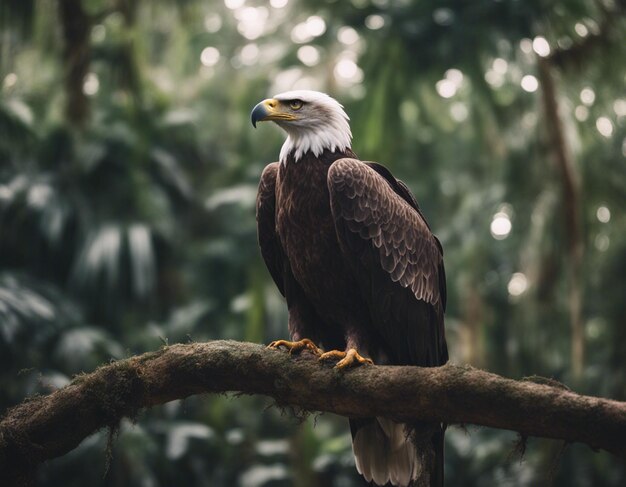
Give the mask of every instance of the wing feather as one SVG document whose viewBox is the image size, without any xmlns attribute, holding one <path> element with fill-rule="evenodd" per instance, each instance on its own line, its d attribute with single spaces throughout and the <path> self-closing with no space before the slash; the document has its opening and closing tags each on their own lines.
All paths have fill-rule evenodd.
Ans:
<svg viewBox="0 0 626 487">
<path fill-rule="evenodd" d="M 387 342 L 398 363 L 409 363 L 421 365 L 439 365 L 447 361 L 447 350 L 443 325 L 443 315 L 445 304 L 445 278 L 441 246 L 430 230 L 413 197 L 403 183 L 395 179 L 384 167 L 374 163 L 364 163 L 355 159 L 340 159 L 331 166 L 328 177 L 331 206 L 340 244 L 346 256 L 350 261 L 365 294 L 368 298 L 375 321 L 374 325 Z"/>
<path fill-rule="evenodd" d="M 256 207 L 256 214 L 258 241 L 262 256 L 271 275 L 282 295 L 285 296 L 285 275 L 284 271 L 285 261 L 285 255 L 276 230 L 276 183 L 279 167 L 279 163 L 275 162 L 266 166 L 262 173 L 257 194 Z"/>
</svg>

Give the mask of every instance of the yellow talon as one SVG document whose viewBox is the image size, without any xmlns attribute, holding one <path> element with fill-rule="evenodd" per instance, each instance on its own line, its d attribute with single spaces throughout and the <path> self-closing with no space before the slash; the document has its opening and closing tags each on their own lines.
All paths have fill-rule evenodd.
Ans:
<svg viewBox="0 0 626 487">
<path fill-rule="evenodd" d="M 373 365 L 373 361 L 371 359 L 362 357 L 357 351 L 356 349 L 350 348 L 347 352 L 335 350 L 324 353 L 320 355 L 319 360 L 340 359 L 335 366 L 336 369 L 342 369 L 359 365 Z"/>
<path fill-rule="evenodd" d="M 346 356 L 346 352 L 337 350 L 333 350 L 321 354 L 319 358 L 320 361 L 324 361 L 334 359 L 338 359 L 338 360 L 343 358 Z"/>
<path fill-rule="evenodd" d="M 290 354 L 301 352 L 303 350 L 307 350 L 316 355 L 320 356 L 322 352 L 315 344 L 312 340 L 305 338 L 295 342 L 284 340 L 277 340 L 270 343 L 266 348 L 272 348 L 277 349 L 281 347 L 284 347 L 288 349 Z"/>
</svg>

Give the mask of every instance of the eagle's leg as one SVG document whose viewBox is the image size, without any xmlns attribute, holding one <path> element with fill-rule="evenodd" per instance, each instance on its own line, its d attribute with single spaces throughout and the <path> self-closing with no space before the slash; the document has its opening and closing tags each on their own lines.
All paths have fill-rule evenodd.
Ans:
<svg viewBox="0 0 626 487">
<path fill-rule="evenodd" d="M 346 344 L 345 351 L 333 350 L 320 355 L 319 360 L 323 361 L 332 359 L 339 360 L 335 365 L 335 368 L 340 370 L 361 365 L 373 365 L 373 361 L 369 358 L 362 356 L 357 350 L 368 351 L 367 341 L 363 334 L 359 332 L 356 327 L 351 327 L 346 330 L 345 336 Z"/>
<path fill-rule="evenodd" d="M 317 347 L 313 341 L 306 338 L 304 338 L 296 341 L 278 340 L 271 342 L 267 347 L 277 349 L 280 347 L 284 347 L 288 349 L 290 354 L 297 353 L 301 352 L 303 350 L 307 350 L 319 357 L 322 353 L 321 349 Z"/>
<path fill-rule="evenodd" d="M 326 352 L 320 355 L 319 360 L 322 361 L 333 359 L 341 359 L 336 363 L 335 368 L 342 369 L 355 366 L 368 364 L 369 365 L 373 365 L 373 361 L 360 355 L 355 348 L 350 348 L 346 351 L 332 350 L 333 351 Z"/>
</svg>

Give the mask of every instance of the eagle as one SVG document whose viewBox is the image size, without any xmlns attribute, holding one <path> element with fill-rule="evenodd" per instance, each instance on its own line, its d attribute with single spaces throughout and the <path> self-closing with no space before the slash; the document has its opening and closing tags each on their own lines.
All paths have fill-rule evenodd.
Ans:
<svg viewBox="0 0 626 487">
<path fill-rule="evenodd" d="M 352 135 L 348 117 L 342 105 L 327 94 L 306 90 L 284 92 L 258 103 L 250 113 L 253 126 L 262 121 L 273 121 L 287 133 L 278 161 L 267 165 L 261 175 L 256 204 L 258 240 L 262 256 L 272 277 L 287 303 L 290 339 L 271 342 L 270 348 L 287 348 L 292 354 L 308 350 L 324 361 L 335 361 L 339 371 L 367 364 L 391 365 L 440 366 L 449 360 L 444 327 L 446 288 L 442 249 L 408 187 L 380 163 L 361 161 L 351 149 Z M 445 424 L 420 422 L 402 423 L 383 417 L 349 419 L 356 469 L 367 481 L 379 486 L 443 486 L 443 444 Z"/>
</svg>

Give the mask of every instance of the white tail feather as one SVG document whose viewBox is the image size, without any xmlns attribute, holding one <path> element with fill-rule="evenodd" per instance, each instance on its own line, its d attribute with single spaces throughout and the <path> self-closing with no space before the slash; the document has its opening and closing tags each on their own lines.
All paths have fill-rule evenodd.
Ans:
<svg viewBox="0 0 626 487">
<path fill-rule="evenodd" d="M 373 480 L 376 485 L 384 485 L 389 482 L 398 487 L 407 487 L 411 481 L 417 478 L 422 469 L 415 446 L 407 436 L 406 425 L 402 423 L 396 423 L 386 418 L 377 418 L 371 423 L 362 427 L 357 431 L 353 440 L 353 451 L 355 458 L 357 471 L 369 482 Z"/>
</svg>

